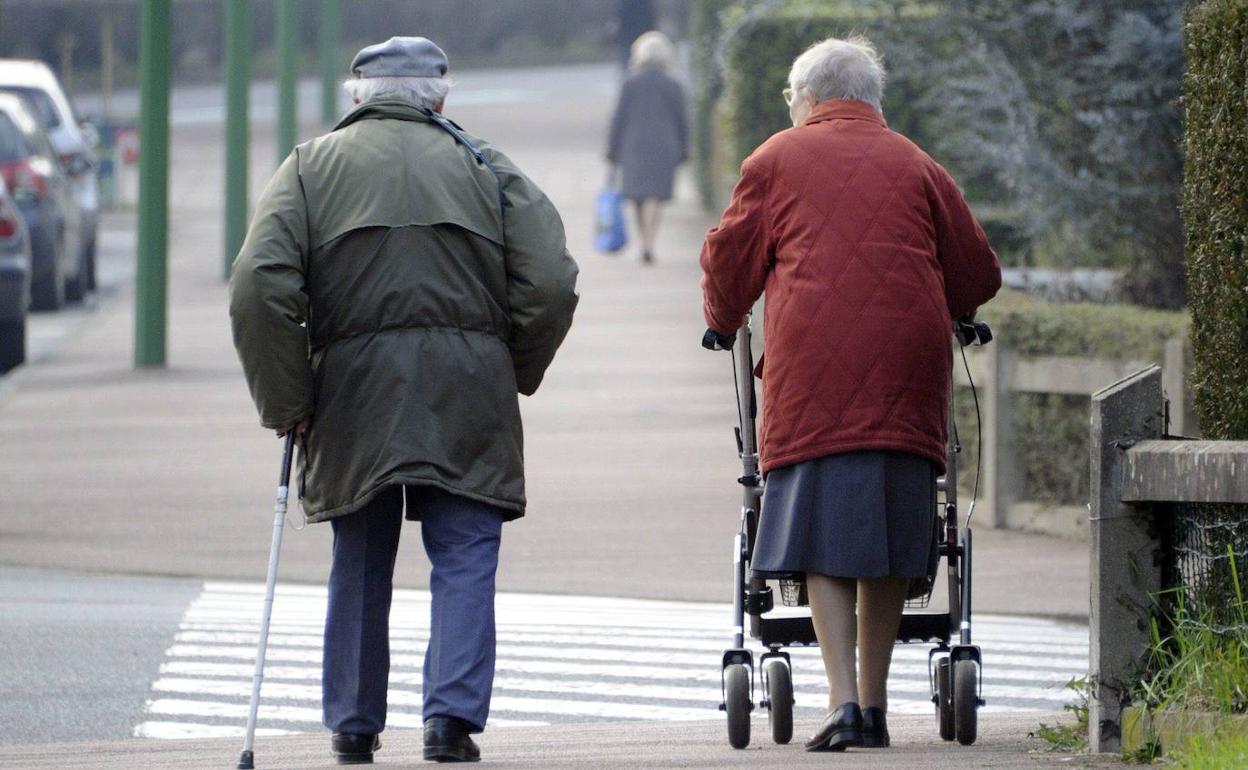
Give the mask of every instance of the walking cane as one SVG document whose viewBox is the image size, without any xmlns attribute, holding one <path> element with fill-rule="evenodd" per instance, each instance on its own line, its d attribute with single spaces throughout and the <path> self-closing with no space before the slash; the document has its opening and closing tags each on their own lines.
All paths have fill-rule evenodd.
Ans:
<svg viewBox="0 0 1248 770">
<path fill-rule="evenodd" d="M 294 449 L 295 433 L 293 427 L 286 435 L 274 515 L 272 542 L 267 577 L 266 588 L 250 703 L 243 748 L 238 765 L 238 770 L 252 770 L 254 766 L 254 755 L 253 748 L 260 694 L 277 573 L 287 505 L 289 481 Z"/>
</svg>

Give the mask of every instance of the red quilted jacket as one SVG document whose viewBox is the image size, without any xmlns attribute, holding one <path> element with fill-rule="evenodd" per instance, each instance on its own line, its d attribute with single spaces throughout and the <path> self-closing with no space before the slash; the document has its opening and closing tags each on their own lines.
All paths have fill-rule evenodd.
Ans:
<svg viewBox="0 0 1248 770">
<path fill-rule="evenodd" d="M 760 446 L 763 472 L 813 458 L 856 450 L 899 450 L 921 455 L 944 467 L 950 375 L 952 319 L 972 312 L 995 295 L 1001 282 L 999 262 L 955 183 L 944 169 L 905 137 L 888 129 L 882 115 L 861 101 L 829 100 L 818 104 L 803 125 L 774 135 L 745 160 L 729 206 L 718 226 L 708 232 L 701 256 L 706 324 L 720 333 L 733 333 L 765 289 L 763 400 Z"/>
</svg>

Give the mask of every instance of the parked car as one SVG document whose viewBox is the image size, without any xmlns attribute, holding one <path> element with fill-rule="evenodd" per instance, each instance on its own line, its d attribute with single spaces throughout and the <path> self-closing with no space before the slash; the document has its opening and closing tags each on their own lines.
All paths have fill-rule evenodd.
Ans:
<svg viewBox="0 0 1248 770">
<path fill-rule="evenodd" d="M 71 184 L 79 210 L 76 252 L 84 264 L 86 272 L 85 287 L 90 290 L 96 287 L 96 238 L 99 203 L 97 165 L 94 147 L 98 140 L 98 134 L 93 127 L 77 118 L 71 103 L 54 72 L 41 61 L 0 59 L 0 90 L 18 94 L 29 102 L 40 125 L 46 133 Z"/>
<path fill-rule="evenodd" d="M 60 166 L 48 139 L 21 97 L 0 93 L 0 154 L 0 173 L 27 227 L 31 245 L 31 280 L 32 306 L 36 309 L 59 309 L 67 299 L 76 300 L 85 296 L 87 276 L 81 255 L 78 251 L 79 214 L 70 183 Z"/>
<path fill-rule="evenodd" d="M 0 375 L 25 361 L 26 335 L 26 319 L 30 296 L 31 255 L 28 233 L 22 217 L 1 178 L 0 181 Z"/>
</svg>

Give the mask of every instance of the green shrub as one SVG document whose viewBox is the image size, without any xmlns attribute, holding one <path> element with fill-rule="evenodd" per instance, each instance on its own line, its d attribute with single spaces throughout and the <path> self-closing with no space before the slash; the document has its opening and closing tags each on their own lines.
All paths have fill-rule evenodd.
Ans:
<svg viewBox="0 0 1248 770">
<path fill-rule="evenodd" d="M 1248 63 L 1248 6 L 1241 0 L 1210 0 L 1189 9 L 1185 21 L 1185 45 L 1188 67 L 1184 85 L 1186 114 L 1186 150 L 1183 209 L 1188 247 L 1189 297 L 1193 320 L 1194 384 L 1196 407 L 1206 438 L 1248 440 L 1248 265 L 1244 249 L 1248 235 Z"/>
<path fill-rule="evenodd" d="M 725 46 L 722 79 L 708 81 L 726 96 L 723 112 L 727 175 L 708 163 L 704 185 L 727 188 L 740 161 L 771 135 L 791 126 L 788 110 L 781 97 L 792 62 L 807 47 L 830 36 L 867 35 L 884 55 L 888 76 L 883 107 L 890 127 L 910 138 L 947 166 L 959 181 L 1002 257 L 1008 263 L 1023 262 L 1032 237 L 1005 180 L 1005 169 L 986 169 L 979 160 L 968 163 L 942 141 L 948 135 L 947 116 L 931 107 L 939 103 L 943 82 L 930 63 L 959 57 L 961 41 L 949 32 L 950 25 L 940 23 L 943 5 L 929 2 L 882 3 L 792 1 L 775 12 L 743 18 L 739 12 Z M 708 199 L 722 199 L 722 193 L 711 192 Z"/>
<path fill-rule="evenodd" d="M 1022 356 L 1071 356 L 1162 363 L 1166 341 L 1186 334 L 1187 319 L 1184 313 L 1146 309 L 1135 306 L 1075 302 L 1055 303 L 1041 301 L 1006 289 L 980 312 L 980 317 L 991 325 L 999 343 Z M 1089 397 L 1052 394 L 1016 394 L 1013 398 L 1013 434 L 1017 443 L 1014 449 L 1023 472 L 1023 500 L 1073 505 L 1087 503 L 1089 492 L 1089 470 L 1086 447 L 1090 404 Z M 959 468 L 960 487 L 968 492 L 973 485 L 977 452 L 974 405 L 968 388 L 960 388 L 956 396 L 956 416 L 964 449 Z"/>
</svg>

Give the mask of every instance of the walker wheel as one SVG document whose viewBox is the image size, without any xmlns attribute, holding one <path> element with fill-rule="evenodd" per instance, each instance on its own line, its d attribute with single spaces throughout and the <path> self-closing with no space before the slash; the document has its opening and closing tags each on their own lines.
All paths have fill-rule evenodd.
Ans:
<svg viewBox="0 0 1248 770">
<path fill-rule="evenodd" d="M 724 671 L 725 693 L 725 708 L 727 715 L 727 731 L 730 745 L 736 749 L 744 749 L 750 743 L 750 715 L 753 705 L 750 698 L 750 670 L 743 664 L 731 664 Z"/>
<path fill-rule="evenodd" d="M 974 660 L 961 660 L 956 663 L 953 674 L 953 686 L 954 730 L 958 743 L 962 745 L 972 745 L 977 738 L 978 678 L 978 670 Z"/>
<path fill-rule="evenodd" d="M 940 736 L 943 740 L 950 741 L 955 739 L 955 719 L 950 666 L 950 661 L 947 655 L 938 659 L 936 674 L 936 713 Z"/>
<path fill-rule="evenodd" d="M 793 707 L 794 703 L 792 682 L 789 666 L 780 658 L 774 658 L 767 661 L 764 670 L 768 702 L 769 722 L 773 741 L 777 744 L 788 744 L 793 734 Z"/>
</svg>

